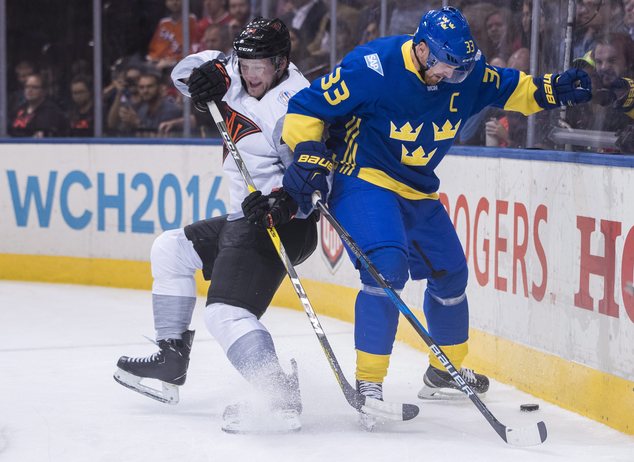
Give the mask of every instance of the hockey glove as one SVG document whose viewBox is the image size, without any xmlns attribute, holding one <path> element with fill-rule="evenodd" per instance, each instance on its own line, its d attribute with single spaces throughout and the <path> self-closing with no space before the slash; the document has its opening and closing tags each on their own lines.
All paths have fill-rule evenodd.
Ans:
<svg viewBox="0 0 634 462">
<path fill-rule="evenodd" d="M 572 106 L 590 101 L 592 97 L 592 86 L 590 77 L 584 70 L 577 68 L 571 68 L 560 74 L 547 74 L 542 77 L 532 79 L 537 87 L 537 89 L 534 94 L 535 99 L 539 106 L 545 109 L 552 109 L 564 106 Z"/>
<path fill-rule="evenodd" d="M 634 80 L 627 78 L 620 78 L 610 85 L 610 89 L 615 92 L 615 100 L 613 104 L 614 108 L 627 114 L 629 117 L 634 118 Z"/>
<path fill-rule="evenodd" d="M 231 80 L 225 68 L 224 64 L 219 60 L 215 59 L 205 63 L 199 67 L 193 69 L 188 82 L 188 89 L 195 107 L 202 112 L 208 112 L 207 103 L 213 101 L 219 102 L 226 93 L 230 85 Z"/>
<path fill-rule="evenodd" d="M 288 223 L 295 215 L 298 209 L 297 203 L 282 189 L 272 191 L 269 195 L 262 195 L 261 191 L 254 191 L 245 198 L 241 204 L 244 215 L 249 222 L 263 228 L 271 228 Z"/>
<path fill-rule="evenodd" d="M 320 191 L 322 197 L 326 199 L 329 189 L 327 178 L 334 166 L 332 152 L 328 151 L 324 143 L 311 141 L 308 141 L 297 144 L 295 151 L 295 160 L 288 168 L 283 179 L 283 188 L 297 203 L 302 212 L 308 214 L 312 208 L 312 195 L 314 191 Z"/>
</svg>

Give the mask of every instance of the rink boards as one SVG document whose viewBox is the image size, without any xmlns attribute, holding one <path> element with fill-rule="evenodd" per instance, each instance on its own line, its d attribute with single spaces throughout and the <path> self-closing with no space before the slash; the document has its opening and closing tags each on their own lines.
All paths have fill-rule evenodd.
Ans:
<svg viewBox="0 0 634 462">
<path fill-rule="evenodd" d="M 443 201 L 463 242 L 470 269 L 469 295 L 471 324 L 469 365 L 483 370 L 497 379 L 634 435 L 634 296 L 626 287 L 634 278 L 634 158 L 586 154 L 458 148 L 438 168 Z M 83 144 L 62 140 L 55 142 L 0 144 L 0 278 L 144 288 L 152 286 L 148 260 L 153 238 L 163 230 L 183 226 L 196 219 L 225 213 L 228 205 L 228 187 L 221 175 L 222 147 L 218 144 L 191 144 L 122 140 Z M 322 219 L 317 251 L 298 270 L 317 313 L 351 321 L 358 280 L 338 237 Z M 424 283 L 409 283 L 402 297 L 420 317 Z M 273 303 L 302 309 L 290 285 L 285 282 Z M 402 321 L 398 337 L 424 351 L 423 341 Z"/>
</svg>

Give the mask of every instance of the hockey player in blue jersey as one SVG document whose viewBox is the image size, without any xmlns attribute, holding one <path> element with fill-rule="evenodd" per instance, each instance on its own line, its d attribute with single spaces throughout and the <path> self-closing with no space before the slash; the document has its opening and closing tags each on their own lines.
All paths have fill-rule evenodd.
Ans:
<svg viewBox="0 0 634 462">
<path fill-rule="evenodd" d="M 478 393 L 486 392 L 489 385 L 488 377 L 461 367 L 467 354 L 469 319 L 466 292 L 468 271 L 464 252 L 447 213 L 438 199 L 439 180 L 434 171 L 453 143 L 467 119 L 489 105 L 526 114 L 587 102 L 591 99 L 591 80 L 583 70 L 571 69 L 562 73 L 533 77 L 513 69 L 495 67 L 488 64 L 475 43 L 466 20 L 458 9 L 447 7 L 425 13 L 414 35 L 385 37 L 355 48 L 332 73 L 317 80 L 292 98 L 283 128 L 283 139 L 294 152 L 294 160 L 284 176 L 284 188 L 306 212 L 311 209 L 311 194 L 318 189 L 324 198 L 330 192 L 327 178 L 333 168 L 335 172 L 328 202 L 330 209 L 395 290 L 401 290 L 410 276 L 413 280 L 427 279 L 423 308 L 431 337 L 440 345 L 466 381 Z M 355 347 L 357 351 L 356 386 L 361 393 L 380 399 L 400 313 L 367 271 L 349 254 L 359 271 L 362 286 L 355 303 Z M 434 355 L 430 355 L 419 397 L 435 399 L 457 391 L 457 386 Z M 361 423 L 370 429 L 375 422 L 361 414 Z"/>
</svg>

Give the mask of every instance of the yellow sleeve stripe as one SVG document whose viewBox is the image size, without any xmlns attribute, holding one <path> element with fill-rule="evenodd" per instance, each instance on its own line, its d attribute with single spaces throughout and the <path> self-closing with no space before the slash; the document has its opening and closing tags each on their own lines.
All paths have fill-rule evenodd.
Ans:
<svg viewBox="0 0 634 462">
<path fill-rule="evenodd" d="M 533 81 L 532 77 L 520 71 L 519 81 L 515 89 L 505 104 L 504 109 L 507 110 L 519 112 L 527 116 L 540 111 L 544 108 L 540 107 L 535 100 L 534 95 L 537 88 Z"/>
<path fill-rule="evenodd" d="M 282 133 L 282 138 L 293 152 L 297 144 L 304 141 L 321 141 L 324 129 L 324 122 L 316 118 L 300 114 L 290 113 L 285 116 Z"/>
<path fill-rule="evenodd" d="M 387 374 L 388 367 L 389 365 L 390 355 L 380 355 L 364 352 L 360 350 L 356 350 L 357 354 L 357 362 L 356 379 L 382 383 Z"/>
<path fill-rule="evenodd" d="M 394 192 L 407 199 L 414 200 L 431 199 L 436 201 L 439 197 L 438 193 L 425 193 L 417 190 L 405 184 L 394 179 L 381 170 L 365 167 L 367 168 L 360 168 L 357 177 L 372 184 L 379 186 Z"/>
</svg>

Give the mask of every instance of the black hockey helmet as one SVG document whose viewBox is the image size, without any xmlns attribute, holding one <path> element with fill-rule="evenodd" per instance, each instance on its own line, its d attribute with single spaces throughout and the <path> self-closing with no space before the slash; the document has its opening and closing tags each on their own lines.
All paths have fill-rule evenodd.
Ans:
<svg viewBox="0 0 634 462">
<path fill-rule="evenodd" d="M 234 48 L 239 58 L 250 59 L 273 58 L 279 56 L 283 56 L 289 59 L 291 46 L 289 33 L 285 24 L 280 19 L 266 19 L 261 17 L 257 17 L 249 22 L 235 39 L 233 43 Z"/>
</svg>

